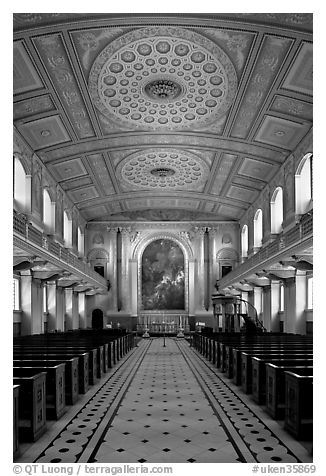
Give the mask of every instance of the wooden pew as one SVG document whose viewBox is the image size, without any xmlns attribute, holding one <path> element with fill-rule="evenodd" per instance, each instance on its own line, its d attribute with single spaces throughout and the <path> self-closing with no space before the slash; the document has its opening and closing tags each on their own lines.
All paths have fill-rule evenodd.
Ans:
<svg viewBox="0 0 326 476">
<path fill-rule="evenodd" d="M 299 439 L 311 439 L 313 430 L 313 380 L 312 369 L 301 370 L 297 369 L 294 371 L 285 371 L 285 415 L 284 428 Z"/>
<path fill-rule="evenodd" d="M 79 393 L 84 394 L 88 391 L 89 387 L 89 352 L 58 352 L 44 353 L 44 351 L 26 349 L 27 352 L 14 350 L 14 359 L 41 360 L 64 360 L 72 358 L 78 358 L 78 367 L 79 389 Z"/>
<path fill-rule="evenodd" d="M 19 393 L 20 386 L 18 385 L 13 385 L 13 458 L 17 458 L 19 454 L 20 450 L 19 445 Z"/>
<path fill-rule="evenodd" d="M 266 403 L 266 364 L 270 363 L 274 364 L 278 366 L 285 366 L 285 365 L 294 367 L 311 366 L 313 365 L 313 358 L 307 358 L 299 359 L 297 358 L 293 359 L 285 357 L 282 359 L 276 359 L 273 357 L 267 356 L 269 357 L 252 357 L 252 397 L 254 401 L 261 405 Z"/>
<path fill-rule="evenodd" d="M 60 364 L 50 367 L 43 366 L 35 367 L 13 367 L 13 373 L 14 377 L 27 377 L 35 375 L 35 373 L 45 372 L 47 376 L 46 379 L 46 419 L 52 420 L 51 419 L 57 420 L 66 412 L 65 397 L 65 364 Z"/>
<path fill-rule="evenodd" d="M 295 344 L 287 345 L 285 342 L 280 344 L 272 344 L 245 346 L 237 346 L 232 349 L 232 372 L 229 368 L 228 374 L 229 378 L 232 378 L 233 382 L 237 385 L 241 385 L 242 379 L 242 357 L 243 352 L 254 355 L 256 351 L 256 353 L 267 351 L 283 351 L 292 351 L 294 353 L 300 350 L 312 350 L 312 345 L 308 344 Z"/>
<path fill-rule="evenodd" d="M 70 359 L 62 360 L 25 360 L 27 359 L 14 360 L 13 363 L 14 367 L 52 367 L 59 364 L 65 364 L 65 399 L 67 405 L 72 405 L 78 400 L 79 396 L 79 380 L 78 361 L 78 357 Z"/>
<path fill-rule="evenodd" d="M 35 375 L 15 377 L 13 379 L 14 385 L 20 385 L 19 406 L 19 418 L 18 422 L 19 430 L 19 437 L 20 441 L 36 441 L 46 430 L 46 372 L 37 373 L 36 370 L 34 374 Z"/>
<path fill-rule="evenodd" d="M 312 349 L 312 345 L 299 341 L 301 340 L 289 342 L 271 341 L 267 340 L 266 342 L 252 343 L 251 345 L 245 344 L 238 345 L 233 347 L 226 345 L 225 349 L 224 369 L 221 364 L 221 370 L 225 372 L 228 377 L 233 379 L 235 373 L 239 373 L 238 372 L 241 368 L 242 352 L 251 352 L 255 350 L 259 351 L 272 350 L 291 349 L 295 352 L 295 349 Z M 239 380 L 237 377 L 235 380 Z"/>
<path fill-rule="evenodd" d="M 43 353 L 45 358 L 56 353 L 67 354 L 72 354 L 80 352 L 89 352 L 89 360 L 88 365 L 89 375 L 88 379 L 89 385 L 93 385 L 96 383 L 98 374 L 98 349 L 81 346 L 72 346 L 66 347 L 63 345 L 33 345 L 26 345 L 23 347 L 14 345 L 14 351 L 25 352 L 31 351 L 32 352 L 39 352 Z"/>
<path fill-rule="evenodd" d="M 296 351 L 284 349 L 280 351 L 267 351 L 259 353 L 254 351 L 255 352 L 242 352 L 242 356 L 241 363 L 242 361 L 241 378 L 241 387 L 243 391 L 247 394 L 252 393 L 252 357 L 264 358 L 265 357 L 273 358 L 273 357 L 281 359 L 282 358 L 294 358 L 303 359 L 308 358 L 312 359 L 313 357 L 311 350 L 294 350 Z"/>
<path fill-rule="evenodd" d="M 266 411 L 275 419 L 284 419 L 285 415 L 285 371 L 296 371 L 305 372 L 306 367 L 308 374 L 313 372 L 312 366 L 304 366 L 299 369 L 295 366 L 291 365 L 279 365 L 273 362 L 271 362 L 266 364 Z"/>
</svg>

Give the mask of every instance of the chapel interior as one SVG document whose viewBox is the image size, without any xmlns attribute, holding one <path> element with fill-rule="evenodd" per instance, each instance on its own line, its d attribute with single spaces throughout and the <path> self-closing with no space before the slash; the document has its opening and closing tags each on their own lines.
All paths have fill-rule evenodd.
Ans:
<svg viewBox="0 0 326 476">
<path fill-rule="evenodd" d="M 313 120 L 312 65 L 313 15 L 309 13 L 220 13 L 202 14 L 14 13 L 13 18 L 13 461 L 28 463 L 309 463 L 313 461 Z"/>
</svg>

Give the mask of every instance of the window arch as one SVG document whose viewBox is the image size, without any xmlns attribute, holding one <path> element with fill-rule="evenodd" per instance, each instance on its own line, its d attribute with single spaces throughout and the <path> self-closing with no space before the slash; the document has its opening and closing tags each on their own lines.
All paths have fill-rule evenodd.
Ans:
<svg viewBox="0 0 326 476">
<path fill-rule="evenodd" d="M 246 225 L 244 225 L 241 232 L 241 256 L 244 258 L 248 256 L 248 226 Z"/>
<path fill-rule="evenodd" d="M 83 256 L 84 254 L 84 235 L 81 228 L 79 227 L 78 226 L 77 235 L 77 247 L 79 254 Z"/>
<path fill-rule="evenodd" d="M 70 220 L 70 219 L 66 210 L 65 210 L 63 214 L 64 215 L 63 232 L 64 230 L 63 236 L 64 234 L 64 240 L 65 246 L 70 248 L 72 245 L 72 220 Z"/>
<path fill-rule="evenodd" d="M 313 159 L 313 155 L 310 153 L 304 156 L 300 163 L 295 176 L 295 189 L 296 211 L 297 214 L 303 214 L 308 210 L 311 203 L 312 197 L 312 181 L 313 177 L 312 173 Z"/>
<path fill-rule="evenodd" d="M 254 219 L 254 247 L 257 248 L 261 247 L 262 243 L 263 233 L 263 214 L 261 209 L 257 209 Z"/>
<path fill-rule="evenodd" d="M 54 208 L 55 204 L 52 204 L 52 202 L 48 191 L 45 187 L 45 189 L 43 189 L 43 222 L 46 226 L 48 230 L 46 231 L 50 232 L 54 232 Z"/>
<path fill-rule="evenodd" d="M 283 191 L 282 187 L 277 187 L 273 194 L 271 202 L 271 233 L 273 234 L 277 234 L 281 232 L 282 231 L 283 217 Z"/>
<path fill-rule="evenodd" d="M 24 168 L 19 158 L 14 156 L 14 199 L 19 208 L 25 210 L 27 206 L 28 200 L 29 199 L 28 194 L 26 175 Z"/>
</svg>

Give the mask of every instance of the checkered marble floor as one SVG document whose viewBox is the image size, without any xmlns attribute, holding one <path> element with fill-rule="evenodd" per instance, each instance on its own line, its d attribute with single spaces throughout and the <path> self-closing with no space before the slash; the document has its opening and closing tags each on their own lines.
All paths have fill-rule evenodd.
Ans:
<svg viewBox="0 0 326 476">
<path fill-rule="evenodd" d="M 288 445 L 291 440 L 285 433 L 276 432 L 265 424 L 261 417 L 222 379 L 212 365 L 208 363 L 184 340 L 168 339 L 157 338 L 141 341 L 95 389 L 90 397 L 71 409 L 64 418 L 60 420 L 50 432 L 33 445 L 33 450 L 26 451 L 18 461 L 24 462 L 71 463 L 75 462 L 104 463 L 165 463 L 205 463 L 274 462 L 309 462 L 311 458 L 300 445 Z"/>
</svg>

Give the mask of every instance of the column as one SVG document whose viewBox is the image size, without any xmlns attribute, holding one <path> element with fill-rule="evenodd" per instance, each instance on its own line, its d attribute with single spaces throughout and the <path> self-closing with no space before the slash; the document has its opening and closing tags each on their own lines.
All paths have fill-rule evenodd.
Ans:
<svg viewBox="0 0 326 476">
<path fill-rule="evenodd" d="M 57 303 L 56 282 L 55 281 L 46 283 L 47 289 L 47 300 L 48 300 L 47 304 L 48 314 L 48 332 L 52 332 L 56 330 L 57 330 L 57 324 L 56 320 L 57 314 Z"/>
<path fill-rule="evenodd" d="M 21 330 L 21 335 L 26 335 L 39 334 L 44 332 L 43 317 L 43 295 L 41 281 L 38 279 L 33 279 L 31 271 L 21 271 L 21 307 L 22 311 Z"/>
<path fill-rule="evenodd" d="M 130 276 L 130 289 L 129 296 L 130 294 L 131 314 L 132 316 L 136 317 L 138 312 L 137 306 L 138 304 L 138 264 L 137 260 L 131 260 L 130 258 L 129 262 Z"/>
<path fill-rule="evenodd" d="M 284 297 L 285 303 L 285 332 L 300 334 L 306 334 L 306 318 L 305 314 L 306 300 L 306 272 L 297 270 L 295 278 L 290 278 L 286 280 L 285 293 Z"/>
<path fill-rule="evenodd" d="M 270 305 L 270 327 L 268 330 L 272 332 L 279 332 L 280 330 L 280 318 L 279 314 L 280 304 L 280 281 L 276 281 L 272 280 L 271 282 L 270 289 L 271 296 Z"/>
<path fill-rule="evenodd" d="M 213 311 L 213 306 L 212 295 L 216 290 L 214 287 L 217 279 L 219 279 L 216 272 L 217 267 L 216 264 L 216 255 L 217 251 L 216 240 L 216 235 L 218 231 L 218 227 L 214 227 L 209 229 L 209 281 L 208 285 L 209 301 L 209 310 Z"/>
<path fill-rule="evenodd" d="M 73 291 L 72 294 L 72 329 L 78 329 L 79 327 L 79 319 L 78 300 L 78 293 Z"/>
<path fill-rule="evenodd" d="M 108 267 L 107 271 L 107 275 L 110 281 L 111 287 L 110 292 L 112 296 L 112 311 L 118 311 L 118 290 L 117 261 L 117 234 L 118 228 L 112 228 L 108 227 L 107 230 L 109 234 L 109 252 L 110 260 L 107 264 Z"/>
<path fill-rule="evenodd" d="M 65 330 L 72 330 L 73 328 L 73 290 L 70 288 L 66 288 L 65 290 L 64 288 L 65 304 Z"/>
<path fill-rule="evenodd" d="M 271 287 L 269 286 L 264 286 L 262 289 L 262 320 L 264 327 L 268 330 L 266 331 L 270 331 L 271 327 Z"/>
<path fill-rule="evenodd" d="M 84 329 L 87 328 L 86 316 L 85 307 L 85 292 L 81 292 L 79 293 L 78 294 L 78 305 L 79 323 L 79 327 L 80 329 Z"/>
<path fill-rule="evenodd" d="M 189 315 L 194 315 L 195 313 L 195 294 L 196 296 L 195 289 L 195 260 L 189 260 L 188 265 L 188 279 L 189 283 L 188 296 L 188 311 Z"/>
<path fill-rule="evenodd" d="M 130 312 L 131 305 L 129 281 L 130 280 L 129 273 L 129 259 L 130 239 L 129 241 L 130 230 L 127 228 L 122 228 L 121 231 L 121 292 L 121 299 L 122 311 L 126 312 Z"/>
<path fill-rule="evenodd" d="M 200 227 L 196 229 L 198 238 L 197 242 L 198 244 L 197 265 L 197 283 L 198 311 L 205 311 L 205 269 L 204 258 L 205 260 L 204 253 L 204 236 L 206 231 L 206 227 Z"/>
<path fill-rule="evenodd" d="M 254 295 L 254 306 L 256 309 L 259 320 L 262 312 L 262 288 L 260 287 L 255 286 L 253 291 Z"/>
<path fill-rule="evenodd" d="M 56 289 L 56 330 L 63 332 L 65 329 L 65 293 L 64 288 L 57 286 Z"/>
</svg>

